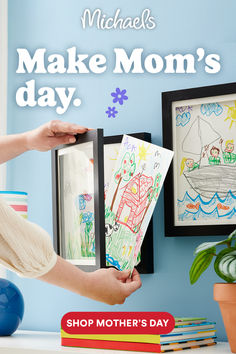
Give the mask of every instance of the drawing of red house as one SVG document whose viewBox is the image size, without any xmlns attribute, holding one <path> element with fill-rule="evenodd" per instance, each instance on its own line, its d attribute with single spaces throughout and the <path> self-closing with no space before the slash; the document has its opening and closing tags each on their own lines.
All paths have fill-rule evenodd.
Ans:
<svg viewBox="0 0 236 354">
<path fill-rule="evenodd" d="M 123 187 L 124 191 L 122 195 L 116 215 L 116 221 L 128 227 L 131 231 L 135 233 L 139 230 L 142 220 L 144 214 L 149 201 L 148 196 L 153 185 L 153 178 L 144 175 L 140 173 L 134 177 Z"/>
</svg>

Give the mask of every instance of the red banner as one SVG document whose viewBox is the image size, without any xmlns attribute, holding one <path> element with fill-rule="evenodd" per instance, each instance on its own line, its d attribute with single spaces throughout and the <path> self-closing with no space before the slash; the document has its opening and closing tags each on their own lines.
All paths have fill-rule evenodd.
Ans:
<svg viewBox="0 0 236 354">
<path fill-rule="evenodd" d="M 63 316 L 61 323 L 61 327 L 67 334 L 166 334 L 172 331 L 175 325 L 175 321 L 172 315 L 166 312 L 69 312 Z"/>
</svg>

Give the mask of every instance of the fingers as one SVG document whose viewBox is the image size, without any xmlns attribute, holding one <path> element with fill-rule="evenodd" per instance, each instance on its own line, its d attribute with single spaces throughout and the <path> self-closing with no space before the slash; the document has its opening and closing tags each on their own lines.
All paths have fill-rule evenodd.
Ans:
<svg viewBox="0 0 236 354">
<path fill-rule="evenodd" d="M 76 138 L 74 136 L 70 135 L 62 135 L 64 136 L 60 136 L 56 137 L 50 139 L 52 139 L 50 142 L 51 148 L 53 148 L 59 145 L 69 144 L 74 143 L 76 142 Z"/>
<path fill-rule="evenodd" d="M 129 276 L 125 281 L 125 283 L 130 283 L 132 280 L 130 276 L 129 274 Z"/>
<path fill-rule="evenodd" d="M 126 270 L 122 271 L 118 271 L 117 275 L 117 279 L 121 280 L 125 282 L 130 276 L 130 270 Z"/>
<path fill-rule="evenodd" d="M 132 273 L 132 277 L 130 277 L 130 270 L 120 271 L 114 268 L 110 268 L 106 269 L 100 269 L 90 274 L 94 274 L 96 281 L 100 283 L 100 285 L 96 291 L 96 286 L 94 287 L 95 291 L 93 298 L 111 305 L 118 304 L 123 304 L 128 296 L 129 296 L 135 291 L 141 287 L 141 282 L 139 274 L 135 269 Z M 106 286 L 109 284 L 109 287 Z"/>
<path fill-rule="evenodd" d="M 141 280 L 137 281 L 133 281 L 126 283 L 120 285 L 123 285 L 125 288 L 127 297 L 140 288 L 142 284 L 141 281 Z"/>
<path fill-rule="evenodd" d="M 122 280 L 128 282 L 134 281 L 138 281 L 140 280 L 140 276 L 137 270 L 134 268 L 132 272 L 132 275 L 130 274 L 131 272 L 130 270 L 118 271 L 113 268 L 113 269 L 116 273 L 116 275 L 117 279 Z"/>
<path fill-rule="evenodd" d="M 125 288 L 127 295 L 128 296 L 132 294 L 132 293 L 140 288 L 142 284 L 141 281 L 140 276 L 136 269 L 134 269 L 132 273 L 131 281 L 127 281 L 126 283 L 122 284 Z"/>
<path fill-rule="evenodd" d="M 48 123 L 48 127 L 53 134 L 60 134 L 62 133 L 67 134 L 71 134 L 73 135 L 78 134 L 82 134 L 88 131 L 88 128 L 80 126 L 81 125 L 70 123 L 64 122 L 57 120 L 55 120 Z"/>
<path fill-rule="evenodd" d="M 132 281 L 140 281 L 141 284 L 141 281 L 140 276 L 138 272 L 134 267 L 132 274 L 132 278 L 131 276 Z"/>
</svg>

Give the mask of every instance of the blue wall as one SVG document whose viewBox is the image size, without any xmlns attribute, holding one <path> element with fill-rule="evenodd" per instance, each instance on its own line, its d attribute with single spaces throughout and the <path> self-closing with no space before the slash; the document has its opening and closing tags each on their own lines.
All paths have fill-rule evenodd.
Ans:
<svg viewBox="0 0 236 354">
<path fill-rule="evenodd" d="M 9 36 L 8 133 L 16 133 L 31 129 L 52 119 L 61 119 L 78 123 L 91 127 L 103 127 L 105 135 L 144 131 L 151 131 L 154 144 L 162 144 L 162 127 L 161 92 L 170 90 L 230 82 L 235 81 L 236 77 L 235 55 L 236 57 L 235 1 L 207 0 L 192 1 L 186 0 L 152 0 L 148 2 L 141 0 L 121 1 L 90 0 L 86 1 L 66 0 L 9 0 Z M 177 316 L 205 316 L 217 322 L 219 340 L 225 340 L 226 337 L 218 306 L 212 299 L 213 283 L 219 280 L 210 268 L 194 287 L 189 284 L 188 273 L 193 257 L 193 250 L 201 242 L 209 240 L 209 237 L 175 238 L 164 238 L 164 228 L 163 195 L 161 195 L 154 214 L 155 246 L 155 274 L 142 276 L 143 286 L 121 306 L 110 307 L 35 280 L 21 279 L 10 272 L 9 277 L 19 286 L 24 295 L 26 307 L 21 329 L 50 330 L 59 330 L 61 316 L 68 311 L 97 310 L 168 311 Z M 172 53 L 194 53 L 198 47 L 204 47 L 208 53 L 217 53 L 221 55 L 222 69 L 217 75 L 210 75 L 205 73 L 200 63 L 198 67 L 198 73 L 193 75 L 171 74 L 114 75 L 112 71 L 114 60 L 113 47 L 123 47 L 129 51 L 134 48 L 141 47 L 148 53 L 156 52 L 163 56 Z M 29 219 L 39 224 L 52 234 L 50 153 L 43 153 L 32 151 L 17 158 L 8 164 L 8 188 L 29 192 Z M 23 47 L 33 50 L 40 47 L 46 47 L 49 53 L 62 52 L 75 44 L 81 53 L 104 53 L 108 60 L 108 71 L 101 75 L 38 75 L 34 74 L 16 75 L 17 61 L 16 48 Z M 35 78 L 38 86 L 76 86 L 82 101 L 81 108 L 70 107 L 65 115 L 57 116 L 54 108 L 19 108 L 15 102 L 15 90 L 26 81 Z M 137 16 L 147 5 L 154 15 L 158 24 L 155 30 L 99 31 L 95 28 L 83 30 L 80 23 L 80 16 L 86 7 L 93 9 L 100 7 L 105 13 L 113 14 L 118 7 L 122 9 L 122 15 Z M 129 98 L 116 119 L 108 119 L 105 114 L 106 107 L 112 103 L 110 93 L 117 87 L 126 88 Z M 213 239 L 220 240 L 221 236 Z"/>
</svg>

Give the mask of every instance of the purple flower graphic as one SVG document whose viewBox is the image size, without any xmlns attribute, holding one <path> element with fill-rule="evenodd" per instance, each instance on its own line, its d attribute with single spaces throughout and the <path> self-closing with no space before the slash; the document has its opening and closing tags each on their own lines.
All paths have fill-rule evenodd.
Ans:
<svg viewBox="0 0 236 354">
<path fill-rule="evenodd" d="M 115 117 L 118 112 L 115 107 L 108 107 L 108 111 L 107 109 L 106 113 L 108 116 L 108 118 L 112 118 L 111 117 L 115 118 Z"/>
<path fill-rule="evenodd" d="M 112 92 L 111 95 L 113 98 L 114 96 L 113 103 L 119 102 L 120 105 L 123 105 L 123 102 L 124 100 L 128 100 L 128 96 L 125 95 L 125 94 L 127 91 L 125 89 L 121 91 L 119 88 L 116 88 L 116 92 Z"/>
</svg>

